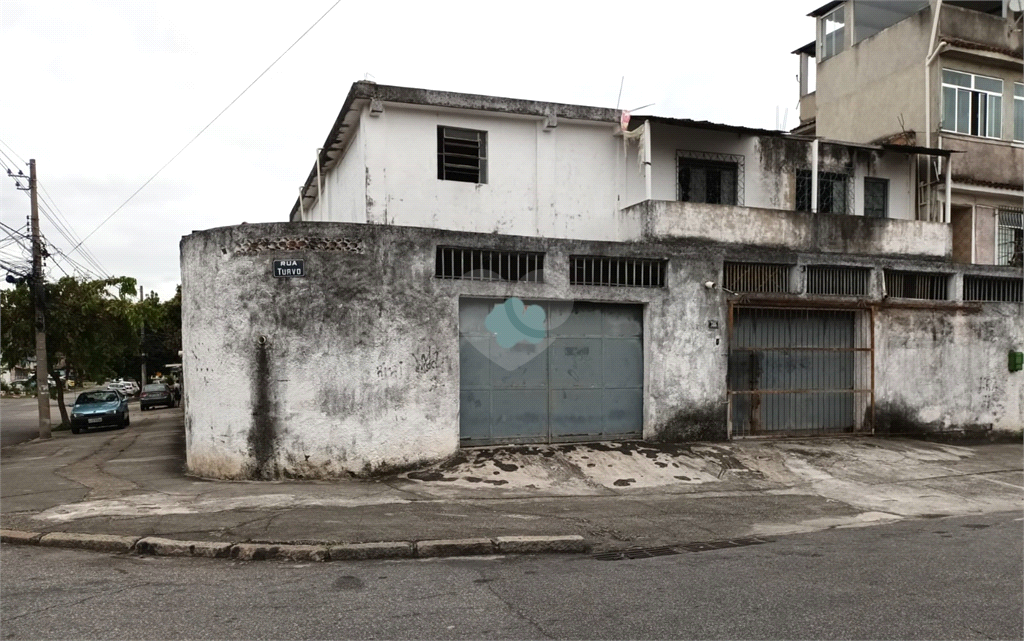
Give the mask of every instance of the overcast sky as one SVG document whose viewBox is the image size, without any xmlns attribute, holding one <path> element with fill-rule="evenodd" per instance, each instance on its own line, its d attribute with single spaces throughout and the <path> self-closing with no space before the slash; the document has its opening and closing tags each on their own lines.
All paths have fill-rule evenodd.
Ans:
<svg viewBox="0 0 1024 641">
<path fill-rule="evenodd" d="M 625 75 L 621 109 L 656 103 L 642 113 L 771 128 L 788 108 L 787 129 L 797 125 L 798 58 L 789 52 L 813 39 L 813 20 L 804 16 L 824 1 L 781 0 L 681 1 L 660 4 L 531 2 L 499 3 L 360 2 L 344 0 L 194 143 L 84 243 L 106 274 L 134 276 L 143 287 L 167 299 L 180 281 L 179 239 L 195 230 L 238 224 L 285 220 L 353 81 L 367 77 L 377 83 L 615 108 L 621 79 Z M 63 214 L 79 240 L 89 234 L 206 125 L 332 5 L 335 0 L 110 1 L 0 0 L 0 46 L 3 52 L 5 83 L 0 99 L 0 222 L 21 229 L 29 212 L 29 200 L 5 174 L 4 165 L 28 173 L 27 160 L 35 157 L 45 204 Z M 74 247 L 43 217 L 42 232 L 56 249 L 67 253 Z M 76 271 L 59 255 L 47 263 L 48 278 Z M 17 246 L 0 240 L 0 261 L 24 260 Z M 70 258 L 96 271 L 77 251 Z"/>
</svg>

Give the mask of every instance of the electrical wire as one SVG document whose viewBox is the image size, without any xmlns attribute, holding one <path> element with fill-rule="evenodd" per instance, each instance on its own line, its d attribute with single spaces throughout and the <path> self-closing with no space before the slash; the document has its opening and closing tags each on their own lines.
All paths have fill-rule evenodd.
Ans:
<svg viewBox="0 0 1024 641">
<path fill-rule="evenodd" d="M 59 210 L 53 199 L 37 179 L 36 184 L 41 193 L 37 193 L 37 206 L 39 211 L 43 216 L 70 245 L 74 245 L 80 242 L 73 229 Z M 84 246 L 79 253 L 83 260 L 93 269 L 87 269 L 77 262 L 73 260 L 53 243 L 49 243 L 50 248 L 63 257 L 73 270 L 90 279 L 109 278 L 109 276 L 92 253 Z M 16 181 L 21 192 L 19 178 L 27 176 L 15 176 L 7 164 L 0 159 L 0 164 Z M 55 259 L 54 264 L 66 275 L 70 275 Z M 11 164 L 15 164 L 1 148 L 0 152 Z M 4 143 L 16 156 L 14 150 Z M 26 191 L 26 196 L 32 196 Z M 28 239 L 26 235 L 18 234 Z M 46 237 L 41 233 L 41 237 Z"/>
<path fill-rule="evenodd" d="M 73 227 L 58 206 L 53 198 L 47 191 L 42 183 L 37 178 L 37 185 L 41 193 L 39 196 L 40 203 L 48 207 L 57 219 L 62 222 L 64 229 L 67 233 L 61 232 L 72 246 L 80 240 Z M 79 252 L 84 260 L 96 270 L 100 274 L 106 277 L 110 276 L 89 249 L 83 246 Z M 51 223 L 60 231 L 60 226 L 56 220 L 51 220 Z"/>
<path fill-rule="evenodd" d="M 253 86 L 268 72 L 342 1 L 336 0 L 323 14 L 290 45 L 243 90 L 188 142 L 120 205 L 76 245 L 69 253 L 72 253 L 124 207 L 168 166 L 190 146 Z"/>
</svg>

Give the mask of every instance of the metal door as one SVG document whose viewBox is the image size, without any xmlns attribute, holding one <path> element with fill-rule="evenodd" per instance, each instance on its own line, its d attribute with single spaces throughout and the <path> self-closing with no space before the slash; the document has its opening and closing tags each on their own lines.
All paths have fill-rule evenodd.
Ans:
<svg viewBox="0 0 1024 641">
<path fill-rule="evenodd" d="M 731 434 L 735 436 L 852 432 L 870 428 L 873 399 L 873 348 L 869 342 L 871 333 L 865 313 L 842 310 L 779 309 L 737 307 L 732 309 L 728 377 Z"/>
<path fill-rule="evenodd" d="M 643 400 L 643 361 L 642 306 L 569 302 L 526 302 L 544 309 L 545 338 L 535 344 L 524 340 L 507 349 L 499 345 L 494 334 L 486 328 L 486 319 L 504 300 L 463 299 L 460 303 L 460 439 L 464 446 L 504 443 L 536 443 L 639 438 L 642 432 Z"/>
</svg>

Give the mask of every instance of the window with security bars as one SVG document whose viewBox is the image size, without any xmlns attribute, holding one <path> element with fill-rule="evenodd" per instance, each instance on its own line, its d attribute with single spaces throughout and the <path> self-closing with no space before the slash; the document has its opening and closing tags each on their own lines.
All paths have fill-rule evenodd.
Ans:
<svg viewBox="0 0 1024 641">
<path fill-rule="evenodd" d="M 849 185 L 850 179 L 848 174 L 831 172 L 818 172 L 818 200 L 817 213 L 845 214 L 849 213 L 848 199 L 853 195 Z M 796 180 L 796 211 L 812 211 L 812 172 L 808 170 L 798 170 Z"/>
<path fill-rule="evenodd" d="M 792 266 L 784 264 L 725 262 L 723 276 L 723 288 L 738 293 L 790 293 L 790 274 Z"/>
<path fill-rule="evenodd" d="M 659 288 L 665 286 L 665 277 L 667 261 L 660 259 L 630 258 L 589 256 L 570 256 L 570 285 L 586 285 Z"/>
<path fill-rule="evenodd" d="M 1017 211 L 1000 209 L 998 213 L 997 248 L 997 259 L 996 264 L 1020 267 L 1024 265 L 1024 211 Z"/>
<path fill-rule="evenodd" d="M 487 183 L 487 132 L 438 125 L 437 132 L 438 179 L 467 182 L 482 184 Z"/>
<path fill-rule="evenodd" d="M 528 282 L 543 282 L 544 253 L 538 252 L 499 251 L 494 250 L 448 247 L 437 247 L 435 278 L 489 281 Z"/>
<path fill-rule="evenodd" d="M 890 270 L 885 270 L 884 277 L 886 292 L 889 297 L 898 298 L 935 300 L 947 300 L 949 275 L 941 273 L 917 272 Z"/>
<path fill-rule="evenodd" d="M 993 277 L 965 275 L 963 283 L 963 300 L 975 302 L 1024 302 L 1024 281 L 1017 278 Z"/>
<path fill-rule="evenodd" d="M 681 157 L 678 160 L 678 200 L 684 202 L 735 205 L 737 201 L 737 178 L 738 168 L 736 163 Z"/>
<path fill-rule="evenodd" d="M 868 296 L 870 268 L 839 266 L 807 266 L 806 271 L 807 280 L 806 285 L 806 292 L 810 294 L 844 296 Z"/>
</svg>

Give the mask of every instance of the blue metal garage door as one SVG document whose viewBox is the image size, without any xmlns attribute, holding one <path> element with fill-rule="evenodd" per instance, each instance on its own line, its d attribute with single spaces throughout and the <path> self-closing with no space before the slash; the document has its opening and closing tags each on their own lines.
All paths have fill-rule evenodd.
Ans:
<svg viewBox="0 0 1024 641">
<path fill-rule="evenodd" d="M 509 443 L 538 443 L 639 438 L 642 433 L 643 399 L 643 306 L 630 305 L 558 302 L 525 302 L 543 310 L 543 331 L 506 348 L 499 344 L 499 336 L 488 329 L 487 316 L 504 313 L 505 300 L 463 299 L 460 303 L 460 438 L 463 446 Z M 535 308 L 533 318 L 541 318 Z"/>
</svg>

